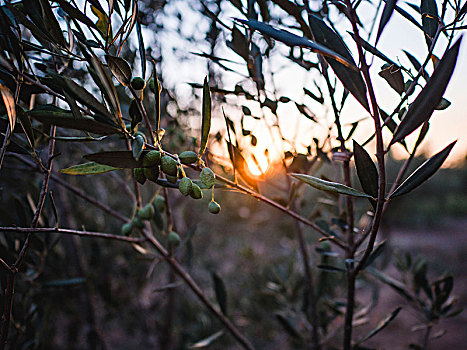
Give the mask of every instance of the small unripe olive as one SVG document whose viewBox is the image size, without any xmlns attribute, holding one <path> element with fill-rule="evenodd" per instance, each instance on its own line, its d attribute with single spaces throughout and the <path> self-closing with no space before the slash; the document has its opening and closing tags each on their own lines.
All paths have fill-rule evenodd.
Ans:
<svg viewBox="0 0 467 350">
<path fill-rule="evenodd" d="M 125 236 L 129 236 L 127 235 L 131 234 L 132 230 L 133 227 L 131 223 L 125 223 L 121 228 L 121 234 Z"/>
<path fill-rule="evenodd" d="M 156 150 L 152 150 L 148 152 L 147 152 L 144 157 L 143 160 L 143 167 L 149 167 L 157 165 L 160 163 L 161 157 L 160 152 Z"/>
<path fill-rule="evenodd" d="M 210 188 L 214 185 L 215 179 L 215 175 L 211 169 L 207 167 L 204 167 L 200 174 L 200 180 L 208 187 L 206 188 Z"/>
<path fill-rule="evenodd" d="M 144 220 L 150 220 L 154 215 L 155 211 L 153 205 L 149 203 L 150 204 L 145 205 L 142 209 L 139 209 L 137 214 L 139 218 L 143 219 Z"/>
<path fill-rule="evenodd" d="M 143 221 L 138 217 L 135 217 L 132 222 L 135 227 L 140 228 L 141 228 L 141 229 L 145 227 L 145 225 Z"/>
<path fill-rule="evenodd" d="M 147 178 L 146 177 L 144 174 L 144 169 L 142 168 L 135 168 L 134 170 L 134 174 L 136 181 L 143 185 L 146 181 Z"/>
<path fill-rule="evenodd" d="M 184 177 L 180 180 L 179 185 L 179 189 L 181 193 L 185 196 L 188 196 L 192 192 L 193 184 L 190 178 L 186 177 Z"/>
<path fill-rule="evenodd" d="M 198 160 L 198 154 L 192 151 L 185 151 L 180 154 L 179 155 L 179 159 L 182 164 L 188 165 L 194 163 Z"/>
<path fill-rule="evenodd" d="M 164 155 L 161 159 L 161 168 L 164 173 L 171 176 L 177 176 L 178 170 L 177 163 L 174 159 L 169 156 Z"/>
<path fill-rule="evenodd" d="M 195 199 L 199 199 L 203 198 L 203 194 L 200 188 L 197 184 L 193 183 L 192 186 L 192 190 L 190 194 L 191 197 Z"/>
<path fill-rule="evenodd" d="M 151 181 L 156 182 L 159 176 L 159 167 L 157 166 L 153 166 L 149 168 L 143 168 L 144 176 Z"/>
<path fill-rule="evenodd" d="M 131 87 L 136 90 L 142 90 L 145 86 L 145 81 L 143 78 L 139 77 L 134 77 L 131 81 Z"/>
<path fill-rule="evenodd" d="M 171 231 L 168 235 L 167 239 L 170 244 L 176 246 L 180 245 L 181 241 L 180 237 L 175 231 Z"/>
<path fill-rule="evenodd" d="M 221 207 L 217 202 L 213 201 L 211 201 L 208 205 L 208 209 L 210 213 L 214 214 L 218 214 L 220 212 L 221 208 Z"/>
<path fill-rule="evenodd" d="M 166 208 L 166 204 L 165 199 L 163 196 L 159 195 L 154 199 L 153 204 L 154 206 L 158 212 L 164 212 Z"/>
</svg>

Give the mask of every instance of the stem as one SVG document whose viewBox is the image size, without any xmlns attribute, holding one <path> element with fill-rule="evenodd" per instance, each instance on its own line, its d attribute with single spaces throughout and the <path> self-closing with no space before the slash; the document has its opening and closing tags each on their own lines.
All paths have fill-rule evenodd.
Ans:
<svg viewBox="0 0 467 350">
<path fill-rule="evenodd" d="M 425 334 L 424 339 L 423 349 L 425 350 L 429 350 L 429 340 L 431 332 L 433 326 L 431 322 L 427 325 L 427 326 Z"/>
<path fill-rule="evenodd" d="M 113 234 L 107 233 L 86 231 L 82 231 L 71 229 L 66 229 L 53 227 L 49 228 L 34 228 L 12 227 L 0 227 L 0 232 L 8 232 L 25 233 L 29 234 L 34 233 L 57 233 L 71 235 L 86 237 L 90 237 L 106 239 L 132 243 L 140 243 L 146 240 L 143 238 L 129 237 Z"/>
<path fill-rule="evenodd" d="M 372 112 L 372 116 L 374 120 L 376 139 L 376 153 L 378 164 L 378 170 L 379 174 L 378 181 L 378 196 L 374 219 L 373 220 L 368 244 L 362 258 L 356 267 L 351 267 L 347 274 L 347 303 L 344 330 L 344 342 L 343 346 L 344 350 L 351 350 L 352 346 L 352 326 L 355 298 L 355 284 L 358 273 L 363 267 L 371 253 L 375 243 L 382 215 L 385 199 L 385 192 L 386 182 L 384 156 L 384 147 L 382 133 L 382 128 L 380 120 L 379 110 L 369 71 L 369 67 L 364 56 L 362 44 L 357 25 L 357 16 L 350 0 L 344 0 L 349 11 L 349 17 L 356 40 L 361 68 L 364 77 L 371 103 Z"/>
</svg>

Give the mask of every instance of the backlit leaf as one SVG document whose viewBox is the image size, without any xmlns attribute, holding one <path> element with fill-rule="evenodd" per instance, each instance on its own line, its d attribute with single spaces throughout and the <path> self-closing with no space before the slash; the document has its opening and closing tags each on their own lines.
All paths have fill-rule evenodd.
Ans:
<svg viewBox="0 0 467 350">
<path fill-rule="evenodd" d="M 334 59 L 346 66 L 355 66 L 354 62 L 349 61 L 344 57 L 335 52 L 327 47 L 302 37 L 296 35 L 284 30 L 279 30 L 267 24 L 253 20 L 247 20 L 235 19 L 238 21 L 247 25 L 252 28 L 257 30 L 261 32 L 262 34 L 267 35 L 277 40 L 282 42 L 291 47 L 296 46 L 308 48 L 312 51 Z"/>
<path fill-rule="evenodd" d="M 202 156 L 206 148 L 209 137 L 211 126 L 211 107 L 212 109 L 211 102 L 210 89 L 208 83 L 207 76 L 204 81 L 203 89 L 202 112 L 202 120 L 201 133 L 202 131 L 201 140 L 201 144 L 199 152 L 199 156 Z"/>
<path fill-rule="evenodd" d="M 51 35 L 55 42 L 63 47 L 67 46 L 66 42 L 59 24 L 53 12 L 49 0 L 40 0 L 40 5 L 42 9 L 42 16 L 44 25 L 48 33 Z"/>
<path fill-rule="evenodd" d="M 120 57 L 109 55 L 105 55 L 106 61 L 109 68 L 112 73 L 120 83 L 124 86 L 128 86 L 131 82 L 132 74 L 131 68 L 127 61 Z"/>
<path fill-rule="evenodd" d="M 364 191 L 368 194 L 375 198 L 377 197 L 378 193 L 378 172 L 376 167 L 373 161 L 370 156 L 364 148 L 354 141 L 353 146 L 355 162 L 358 177 Z"/>
<path fill-rule="evenodd" d="M 337 183 L 320 179 L 309 175 L 292 173 L 291 176 L 317 189 L 329 192 L 339 193 L 341 194 L 359 197 L 374 198 L 370 195 L 362 192 L 350 187 Z"/>
<path fill-rule="evenodd" d="M 384 7 L 381 17 L 379 25 L 376 39 L 375 44 L 378 42 L 383 30 L 391 17 L 395 7 L 397 0 L 387 0 Z"/>
<path fill-rule="evenodd" d="M 65 174 L 72 175 L 89 175 L 100 174 L 120 169 L 115 167 L 100 164 L 93 162 L 87 163 L 76 165 L 60 170 L 60 172 Z"/>
<path fill-rule="evenodd" d="M 422 24 L 426 37 L 426 41 L 428 48 L 430 48 L 434 37 L 437 31 L 439 23 L 439 19 L 437 6 L 435 0 L 421 0 L 421 4 L 420 9 L 422 17 Z"/>
<path fill-rule="evenodd" d="M 10 127 L 10 131 L 12 134 L 15 127 L 16 121 L 16 106 L 13 94 L 12 93 L 8 87 L 0 80 L 0 91 L 6 110 L 8 117 Z"/>
<path fill-rule="evenodd" d="M 339 34 L 329 27 L 326 24 L 323 20 L 311 14 L 310 19 L 310 25 L 314 38 L 316 42 L 329 48 L 341 56 L 345 58 L 346 61 L 351 63 L 352 66 L 357 66 L 347 46 Z M 328 59 L 327 61 L 336 75 L 344 86 L 360 103 L 368 112 L 370 109 L 366 93 L 367 89 L 360 71 L 352 69 L 333 59 Z"/>
<path fill-rule="evenodd" d="M 80 130 L 102 135 L 109 135 L 119 133 L 119 129 L 111 125 L 99 122 L 92 118 L 86 117 L 79 119 L 74 118 L 71 111 L 62 109 L 52 105 L 43 105 L 27 112 L 28 115 L 41 122 L 47 124 L 53 124 L 59 127 Z"/>
<path fill-rule="evenodd" d="M 426 161 L 409 176 L 390 196 L 389 199 L 405 194 L 411 191 L 420 185 L 431 177 L 442 165 L 448 156 L 457 141 L 455 141 L 449 145 L 441 151 Z"/>
<path fill-rule="evenodd" d="M 445 91 L 455 68 L 460 46 L 462 40 L 462 36 L 451 48 L 446 51 L 428 82 L 411 105 L 398 127 L 390 144 L 391 145 L 403 139 L 430 118 L 433 112 L 439 104 Z"/>
</svg>

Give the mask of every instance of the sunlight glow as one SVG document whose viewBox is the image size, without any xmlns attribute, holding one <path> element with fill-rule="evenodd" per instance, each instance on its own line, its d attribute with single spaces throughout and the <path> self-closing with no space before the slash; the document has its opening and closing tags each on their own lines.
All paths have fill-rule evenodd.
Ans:
<svg viewBox="0 0 467 350">
<path fill-rule="evenodd" d="M 269 167 L 269 163 L 267 158 L 262 154 L 256 155 L 252 154 L 252 157 L 250 158 L 246 161 L 249 172 L 254 176 L 258 177 L 263 175 L 268 171 Z"/>
</svg>

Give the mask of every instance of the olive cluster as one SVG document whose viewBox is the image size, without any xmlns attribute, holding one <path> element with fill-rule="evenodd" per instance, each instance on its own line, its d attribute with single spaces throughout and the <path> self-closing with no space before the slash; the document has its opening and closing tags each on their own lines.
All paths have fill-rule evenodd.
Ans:
<svg viewBox="0 0 467 350">
<path fill-rule="evenodd" d="M 178 155 L 178 161 L 168 155 L 164 155 L 160 152 L 156 150 L 152 150 L 146 153 L 142 161 L 143 168 L 135 168 L 135 178 L 139 183 L 143 184 L 148 180 L 158 182 L 161 170 L 165 175 L 167 181 L 177 186 L 180 192 L 185 196 L 190 196 L 195 199 L 199 199 L 203 198 L 202 189 L 209 189 L 213 187 L 215 182 L 215 175 L 210 168 L 206 167 L 201 170 L 199 180 L 193 180 L 186 176 L 181 164 L 188 165 L 192 164 L 198 161 L 198 155 L 192 151 L 185 151 Z M 213 200 L 208 205 L 209 212 L 215 214 L 219 213 L 221 208 L 218 203 Z"/>
</svg>

